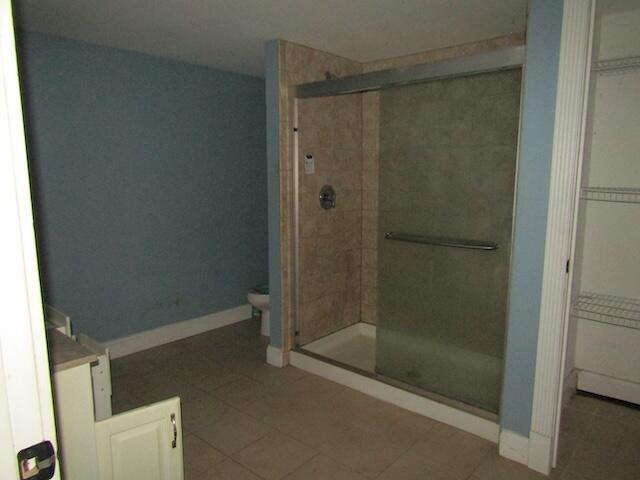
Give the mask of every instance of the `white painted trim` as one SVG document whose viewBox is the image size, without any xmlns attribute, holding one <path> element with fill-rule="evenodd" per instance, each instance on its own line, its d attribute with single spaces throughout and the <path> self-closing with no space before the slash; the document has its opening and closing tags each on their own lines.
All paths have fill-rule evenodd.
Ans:
<svg viewBox="0 0 640 480">
<path fill-rule="evenodd" d="M 284 367 L 288 364 L 287 359 L 282 349 L 269 345 L 268 344 L 266 352 L 266 360 L 267 364 L 280 368 Z"/>
<path fill-rule="evenodd" d="M 234 308 L 192 319 L 167 325 L 102 343 L 105 347 L 109 349 L 111 358 L 113 359 L 179 340 L 211 330 L 222 327 L 245 320 L 251 317 L 251 307 L 248 303 Z"/>
<path fill-rule="evenodd" d="M 578 175 L 581 169 L 591 51 L 594 0 L 565 0 L 564 4 L 559 64 L 554 135 L 545 248 L 545 254 L 532 415 L 529 439 L 529 467 L 544 474 L 549 474 L 555 457 L 557 423 L 566 347 L 566 332 L 571 276 L 565 272 L 566 263 L 572 254 L 575 236 Z"/>
<path fill-rule="evenodd" d="M 526 465 L 528 465 L 529 449 L 529 439 L 515 432 L 503 429 L 500 433 L 499 446 L 499 454 L 504 457 L 516 462 Z"/>
<path fill-rule="evenodd" d="M 640 404 L 640 384 L 611 377 L 597 373 L 588 371 L 579 371 L 577 377 L 577 388 L 581 390 L 618 399 L 637 404 Z"/>
<path fill-rule="evenodd" d="M 529 468 L 547 475 L 550 473 L 554 446 L 554 438 L 549 436 L 544 435 L 531 431 L 529 439 L 528 464 Z"/>
<path fill-rule="evenodd" d="M 0 479 L 17 479 L 16 452 L 47 439 L 57 446 L 51 387 L 36 248 L 22 109 L 16 54 L 15 38 L 11 0 L 0 0 L 0 224 L 3 228 L 0 240 L 0 302 L 3 311 L 0 320 L 0 354 L 2 358 L 0 373 L 0 411 L 8 422 L 0 431 L 3 452 L 0 456 Z M 54 480 L 60 478 L 59 469 L 55 468 Z M 12 466 L 7 469 L 10 456 Z"/>
<path fill-rule="evenodd" d="M 499 438 L 499 427 L 497 423 L 471 414 L 384 383 L 376 380 L 322 361 L 292 350 L 289 355 L 289 360 L 291 365 L 361 392 L 413 412 L 450 425 L 496 443 Z"/>
</svg>

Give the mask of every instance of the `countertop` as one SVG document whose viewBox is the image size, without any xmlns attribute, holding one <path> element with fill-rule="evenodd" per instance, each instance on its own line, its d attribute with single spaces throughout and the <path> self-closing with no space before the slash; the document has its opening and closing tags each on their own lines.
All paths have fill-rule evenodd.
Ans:
<svg viewBox="0 0 640 480">
<path fill-rule="evenodd" d="M 57 372 L 73 368 L 88 363 L 93 363 L 97 361 L 97 357 L 94 352 L 53 328 L 47 330 L 47 340 L 49 355 L 50 366 L 53 372 Z"/>
</svg>

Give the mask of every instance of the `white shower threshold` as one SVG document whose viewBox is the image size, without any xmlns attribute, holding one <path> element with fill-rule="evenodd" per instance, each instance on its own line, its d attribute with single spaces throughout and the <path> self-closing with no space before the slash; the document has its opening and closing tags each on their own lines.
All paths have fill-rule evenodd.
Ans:
<svg viewBox="0 0 640 480">
<path fill-rule="evenodd" d="M 289 360 L 291 365 L 405 409 L 447 424 L 496 443 L 499 438 L 499 426 L 497 422 L 489 418 L 479 410 L 466 408 L 462 409 L 444 403 L 384 382 L 372 377 L 375 373 L 375 356 L 376 326 L 360 322 L 306 345 L 300 350 L 290 352 Z"/>
<path fill-rule="evenodd" d="M 375 357 L 376 327 L 371 324 L 360 322 L 350 326 L 314 341 L 304 346 L 304 350 L 329 358 L 333 360 L 370 373 L 375 373 Z"/>
</svg>

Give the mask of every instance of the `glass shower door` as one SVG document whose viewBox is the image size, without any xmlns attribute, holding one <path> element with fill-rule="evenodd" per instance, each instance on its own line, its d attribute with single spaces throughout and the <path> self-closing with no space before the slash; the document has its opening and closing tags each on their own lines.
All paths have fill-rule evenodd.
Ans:
<svg viewBox="0 0 640 480">
<path fill-rule="evenodd" d="M 376 370 L 378 374 L 492 412 L 498 413 L 502 377 L 519 116 L 521 70 L 517 69 L 386 89 L 380 92 L 380 138 L 378 228 L 378 303 L 376 351 Z"/>
</svg>

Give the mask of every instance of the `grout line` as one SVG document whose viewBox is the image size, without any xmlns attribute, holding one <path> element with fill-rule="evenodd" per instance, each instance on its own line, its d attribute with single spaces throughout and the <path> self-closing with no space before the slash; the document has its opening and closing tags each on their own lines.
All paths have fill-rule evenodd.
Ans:
<svg viewBox="0 0 640 480">
<path fill-rule="evenodd" d="M 404 451 L 377 475 L 376 474 L 376 479 L 388 470 L 402 457 L 422 439 L 418 438 Z"/>
<path fill-rule="evenodd" d="M 291 477 L 292 475 L 300 470 L 306 465 L 316 458 L 321 454 L 320 452 L 316 451 L 316 453 L 310 458 L 292 471 L 285 475 L 282 480 L 286 480 L 286 479 Z"/>
</svg>

